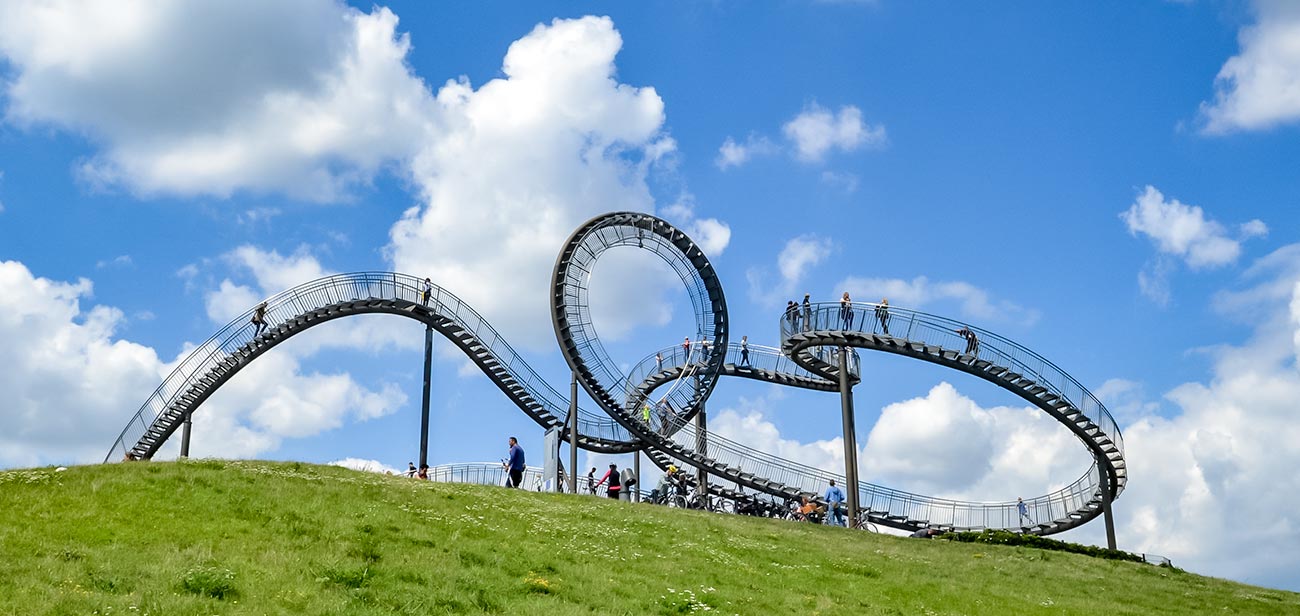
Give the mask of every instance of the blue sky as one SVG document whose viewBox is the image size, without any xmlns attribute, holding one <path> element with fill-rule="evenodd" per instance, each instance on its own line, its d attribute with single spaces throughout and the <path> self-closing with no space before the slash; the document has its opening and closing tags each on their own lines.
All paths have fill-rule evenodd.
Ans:
<svg viewBox="0 0 1300 616">
<path fill-rule="evenodd" d="M 1286 2 L 1150 2 L 1115 4 L 862 2 L 698 3 L 341 4 L 303 0 L 281 4 L 50 6 L 20 1 L 0 8 L 4 116 L 0 128 L 0 350 L 0 467 L 94 462 L 175 361 L 261 297 L 329 272 L 395 269 L 432 278 L 478 308 L 561 389 L 568 381 L 546 317 L 544 292 L 558 244 L 581 220 L 617 208 L 652 211 L 678 224 L 704 245 L 724 281 L 735 335 L 774 345 L 781 306 L 806 292 L 827 301 L 843 292 L 957 318 L 1002 334 L 1043 354 L 1101 396 L 1125 428 L 1133 482 L 1116 506 L 1121 548 L 1163 554 L 1198 572 L 1300 590 L 1299 435 L 1290 416 L 1300 385 L 1300 247 L 1296 247 L 1300 149 L 1300 10 Z M 397 468 L 416 457 L 422 328 L 413 322 L 367 317 L 314 329 L 238 377 L 196 416 L 196 454 L 331 462 L 351 457 Z M 1079 475 L 1083 450 L 1064 431 L 981 381 L 896 358 L 867 356 L 856 402 L 864 479 L 925 493 L 993 501 L 1044 492 Z M 710 402 L 711 428 L 808 464 L 842 468 L 837 398 L 724 380 Z M 613 357 L 632 362 L 692 331 L 688 301 L 661 267 L 636 255 L 621 255 L 594 274 L 595 311 Z M 535 449 L 542 433 L 441 341 L 435 373 L 432 461 L 498 460 L 511 433 Z M 1101 542 L 1092 524 L 1062 538 Z"/>
</svg>

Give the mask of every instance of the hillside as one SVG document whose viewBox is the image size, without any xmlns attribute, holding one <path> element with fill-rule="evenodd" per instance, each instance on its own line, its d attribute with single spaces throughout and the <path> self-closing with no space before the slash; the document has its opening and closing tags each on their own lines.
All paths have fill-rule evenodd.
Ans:
<svg viewBox="0 0 1300 616">
<path fill-rule="evenodd" d="M 1168 613 L 1300 614 L 1300 594 L 1253 587 L 1162 568 L 1031 549 L 908 539 L 778 521 L 696 513 L 575 496 L 528 493 L 480 486 L 438 484 L 305 464 L 199 461 L 178 463 L 142 463 L 0 472 L 0 614 L 228 615 L 239 614 L 669 614 L 714 611 L 726 614 L 1141 614 Z"/>
</svg>

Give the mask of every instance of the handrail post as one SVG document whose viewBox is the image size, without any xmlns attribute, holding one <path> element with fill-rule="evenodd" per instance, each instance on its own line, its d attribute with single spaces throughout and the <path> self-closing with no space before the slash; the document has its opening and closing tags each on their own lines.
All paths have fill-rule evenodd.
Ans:
<svg viewBox="0 0 1300 616">
<path fill-rule="evenodd" d="M 432 325 L 426 325 L 424 364 L 421 416 L 419 459 L 419 464 L 421 468 L 427 467 L 428 442 L 429 424 L 430 395 L 432 375 L 432 365 L 433 329 Z"/>
<path fill-rule="evenodd" d="M 840 390 L 842 405 L 843 436 L 845 451 L 845 461 L 846 469 L 845 476 L 848 516 L 850 523 L 857 520 L 859 500 L 859 487 L 856 448 L 856 438 L 852 391 L 848 371 L 848 352 L 847 347 L 840 347 L 839 370 Z"/>
</svg>

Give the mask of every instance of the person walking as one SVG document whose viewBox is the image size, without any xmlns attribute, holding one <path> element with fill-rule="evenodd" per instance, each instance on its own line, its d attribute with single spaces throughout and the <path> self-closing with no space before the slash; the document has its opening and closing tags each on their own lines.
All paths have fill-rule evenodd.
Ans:
<svg viewBox="0 0 1300 616">
<path fill-rule="evenodd" d="M 261 302 L 255 309 L 250 321 L 255 327 L 254 336 L 258 336 L 269 327 L 266 321 L 267 302 Z"/>
<path fill-rule="evenodd" d="M 789 326 L 789 332 L 792 334 L 799 331 L 799 324 L 798 305 L 791 299 L 787 304 L 785 315 Z"/>
<path fill-rule="evenodd" d="M 609 469 L 601 479 L 595 484 L 597 487 L 608 482 L 607 495 L 610 499 L 619 499 L 621 490 L 620 474 L 615 463 L 610 463 Z"/>
<path fill-rule="evenodd" d="M 741 365 L 750 366 L 749 351 L 747 340 L 747 335 L 743 336 L 740 344 L 741 358 Z"/>
<path fill-rule="evenodd" d="M 829 524 L 843 527 L 846 526 L 844 516 L 843 504 L 845 500 L 845 496 L 842 490 L 836 486 L 835 479 L 829 479 L 829 486 L 824 495 L 824 499 L 827 503 L 828 509 L 828 520 Z"/>
<path fill-rule="evenodd" d="M 643 408 L 642 413 L 644 422 L 649 426 L 651 423 L 651 408 L 648 402 L 643 403 Z"/>
<path fill-rule="evenodd" d="M 519 488 L 522 482 L 522 477 L 525 466 L 525 460 L 523 448 L 519 446 L 516 438 L 512 436 L 508 440 L 509 447 L 508 454 L 508 459 L 504 462 L 508 476 L 507 487 L 514 488 Z"/>
<path fill-rule="evenodd" d="M 1032 518 L 1030 518 L 1027 505 L 1023 502 L 1022 498 L 1018 497 L 1016 506 L 1019 515 L 1020 521 L 1024 527 L 1032 526 L 1033 522 Z"/>
<path fill-rule="evenodd" d="M 589 493 L 595 496 L 596 492 L 595 480 L 594 475 L 597 469 L 594 467 L 592 467 L 587 476 L 587 485 Z"/>
<path fill-rule="evenodd" d="M 840 316 L 844 329 L 851 330 L 853 326 L 854 316 L 850 294 L 846 291 L 843 295 L 840 301 Z"/>
<path fill-rule="evenodd" d="M 802 310 L 803 330 L 806 331 L 813 329 L 812 324 L 812 312 L 810 298 L 810 294 L 806 293 L 802 302 Z"/>
<path fill-rule="evenodd" d="M 964 325 L 961 329 L 955 330 L 958 335 L 965 339 L 966 343 L 965 354 L 976 355 L 978 352 L 978 340 L 976 334 Z"/>
<path fill-rule="evenodd" d="M 407 476 L 412 478 L 416 475 L 417 470 L 413 462 L 408 462 Z"/>
<path fill-rule="evenodd" d="M 889 321 L 889 306 L 887 298 L 882 298 L 875 310 L 875 315 L 881 326 L 884 334 L 889 335 L 888 323 Z"/>
<path fill-rule="evenodd" d="M 430 278 L 426 277 L 422 283 L 421 294 L 421 301 L 422 305 L 427 306 L 431 297 L 433 285 Z"/>
</svg>

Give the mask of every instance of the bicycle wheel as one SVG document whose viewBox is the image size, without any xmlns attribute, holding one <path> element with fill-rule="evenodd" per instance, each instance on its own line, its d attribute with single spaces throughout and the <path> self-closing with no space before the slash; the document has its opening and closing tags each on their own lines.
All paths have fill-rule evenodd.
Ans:
<svg viewBox="0 0 1300 616">
<path fill-rule="evenodd" d="M 735 512 L 735 502 L 728 499 L 720 499 L 716 503 L 716 511 L 721 513 L 734 514 Z"/>
</svg>

